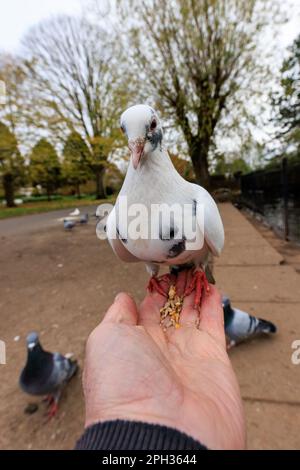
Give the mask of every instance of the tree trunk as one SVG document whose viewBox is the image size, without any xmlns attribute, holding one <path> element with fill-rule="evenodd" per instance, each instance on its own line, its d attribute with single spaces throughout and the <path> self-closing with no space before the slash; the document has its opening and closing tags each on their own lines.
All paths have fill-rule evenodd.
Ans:
<svg viewBox="0 0 300 470">
<path fill-rule="evenodd" d="M 104 179 L 105 169 L 104 168 L 101 170 L 96 172 L 96 199 L 103 199 L 106 197 L 105 192 L 104 183 Z"/>
<path fill-rule="evenodd" d="M 194 144 L 190 153 L 191 157 L 196 178 L 197 183 L 209 190 L 210 186 L 210 177 L 208 165 L 208 152 L 209 146 L 201 142 L 196 144 Z"/>
<path fill-rule="evenodd" d="M 81 199 L 81 196 L 80 185 L 78 182 L 76 185 L 76 190 L 77 198 L 80 199 Z"/>
<path fill-rule="evenodd" d="M 8 207 L 15 207 L 14 198 L 14 179 L 12 174 L 8 173 L 3 175 L 3 184 L 7 206 Z"/>
</svg>

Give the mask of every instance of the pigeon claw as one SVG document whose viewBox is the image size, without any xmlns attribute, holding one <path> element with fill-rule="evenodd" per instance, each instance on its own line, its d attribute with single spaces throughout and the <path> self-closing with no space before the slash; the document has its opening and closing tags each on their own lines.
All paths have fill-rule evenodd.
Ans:
<svg viewBox="0 0 300 470">
<path fill-rule="evenodd" d="M 49 420 L 56 416 L 58 412 L 58 404 L 55 402 L 53 402 L 48 412 L 47 411 L 47 416 L 48 420 Z"/>
<path fill-rule="evenodd" d="M 167 298 L 168 296 L 169 289 L 170 285 L 170 274 L 165 274 L 157 278 L 157 277 L 153 276 L 151 277 L 148 285 L 148 289 L 150 293 L 156 292 L 163 296 Z"/>
<path fill-rule="evenodd" d="M 51 395 L 46 395 L 43 399 L 42 401 L 47 403 L 47 406 L 49 406 L 53 403 L 54 399 L 55 398 Z"/>
<path fill-rule="evenodd" d="M 210 287 L 208 281 L 204 272 L 203 271 L 195 270 L 193 274 L 193 276 L 190 282 L 186 287 L 184 293 L 184 297 L 189 296 L 194 290 L 195 292 L 194 306 L 195 310 L 200 308 L 202 298 L 204 293 L 209 293 L 210 291 Z"/>
</svg>

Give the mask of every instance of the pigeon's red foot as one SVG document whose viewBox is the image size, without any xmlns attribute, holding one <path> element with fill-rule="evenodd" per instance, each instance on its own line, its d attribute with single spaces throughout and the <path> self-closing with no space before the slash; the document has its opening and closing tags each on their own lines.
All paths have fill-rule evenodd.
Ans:
<svg viewBox="0 0 300 470">
<path fill-rule="evenodd" d="M 153 292 L 157 292 L 161 295 L 165 297 L 168 297 L 169 287 L 170 289 L 171 275 L 169 274 L 165 274 L 159 277 L 152 276 L 150 279 L 148 286 L 148 290 L 152 293 Z"/>
<path fill-rule="evenodd" d="M 193 276 L 190 282 L 186 287 L 184 293 L 184 297 L 190 295 L 195 289 L 195 293 L 194 308 L 199 309 L 203 295 L 203 293 L 209 293 L 210 291 L 210 287 L 205 274 L 203 271 L 195 270 L 193 274 Z"/>
<path fill-rule="evenodd" d="M 41 401 L 46 402 L 47 406 L 49 406 L 53 403 L 54 397 L 51 395 L 46 395 L 43 399 L 43 400 Z"/>
<path fill-rule="evenodd" d="M 53 402 L 48 412 L 47 413 L 47 418 L 50 419 L 56 416 L 58 411 L 58 404 L 55 402 Z"/>
</svg>

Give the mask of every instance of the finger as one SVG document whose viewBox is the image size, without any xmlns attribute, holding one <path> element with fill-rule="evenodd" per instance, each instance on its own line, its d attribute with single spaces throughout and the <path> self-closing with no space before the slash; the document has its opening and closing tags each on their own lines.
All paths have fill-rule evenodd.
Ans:
<svg viewBox="0 0 300 470">
<path fill-rule="evenodd" d="M 141 304 L 139 309 L 138 316 L 138 323 L 142 325 L 155 325 L 159 324 L 160 320 L 160 310 L 164 305 L 166 301 L 166 298 L 156 292 L 150 293 L 148 292 Z"/>
<path fill-rule="evenodd" d="M 182 325 L 191 326 L 197 326 L 199 318 L 199 311 L 194 308 L 195 290 L 190 295 L 185 297 L 184 300 L 181 314 L 180 318 L 180 322 Z M 192 280 L 193 276 L 193 274 L 192 270 L 189 270 L 187 274 L 186 281 L 186 285 L 188 286 Z"/>
<path fill-rule="evenodd" d="M 220 294 L 215 286 L 210 285 L 210 292 L 205 294 L 201 306 L 200 315 L 200 319 L 199 328 L 202 330 L 207 332 L 225 347 L 226 346 L 224 326 L 224 315 L 221 300 Z"/>
<path fill-rule="evenodd" d="M 138 316 L 136 303 L 131 296 L 125 293 L 119 293 L 116 297 L 113 304 L 110 307 L 105 315 L 104 320 L 103 318 L 103 323 L 122 323 L 130 325 L 136 325 L 137 323 Z"/>
</svg>

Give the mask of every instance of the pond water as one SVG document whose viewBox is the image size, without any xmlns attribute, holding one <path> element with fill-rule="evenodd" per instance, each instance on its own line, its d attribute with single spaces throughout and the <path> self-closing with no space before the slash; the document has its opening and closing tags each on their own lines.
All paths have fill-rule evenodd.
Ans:
<svg viewBox="0 0 300 470">
<path fill-rule="evenodd" d="M 283 203 L 282 199 L 279 198 L 271 202 L 267 202 L 260 204 L 259 211 L 263 216 L 268 224 L 277 231 L 280 235 L 284 235 L 284 210 Z M 288 217 L 289 235 L 289 239 L 300 243 L 300 200 L 288 200 Z"/>
</svg>

